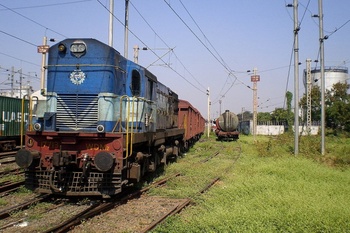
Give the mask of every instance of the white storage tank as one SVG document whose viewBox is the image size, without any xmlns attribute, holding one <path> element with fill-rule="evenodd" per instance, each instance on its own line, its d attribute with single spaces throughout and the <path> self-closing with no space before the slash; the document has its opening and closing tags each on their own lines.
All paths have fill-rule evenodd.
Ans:
<svg viewBox="0 0 350 233">
<path fill-rule="evenodd" d="M 346 67 L 340 67 L 336 66 L 338 67 L 325 67 L 324 71 L 325 75 L 325 88 L 326 90 L 330 90 L 333 86 L 333 84 L 335 84 L 339 82 L 342 83 L 346 83 L 349 78 L 348 72 L 348 68 Z M 320 87 L 321 89 L 321 82 L 320 78 L 321 76 L 321 72 L 320 68 L 312 68 L 311 71 L 311 81 L 313 86 L 316 85 Z M 307 89 L 306 84 L 306 70 L 304 70 L 303 80 L 305 89 Z"/>
</svg>

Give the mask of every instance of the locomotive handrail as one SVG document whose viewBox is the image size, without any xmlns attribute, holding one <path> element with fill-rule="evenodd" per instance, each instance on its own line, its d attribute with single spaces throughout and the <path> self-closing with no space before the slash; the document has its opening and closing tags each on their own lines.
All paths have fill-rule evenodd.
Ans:
<svg viewBox="0 0 350 233">
<path fill-rule="evenodd" d="M 128 100 L 128 107 L 127 116 L 128 122 L 127 127 L 127 131 L 129 131 L 130 129 L 131 128 L 130 139 L 130 154 L 125 157 L 128 158 L 132 153 L 133 146 L 133 142 L 134 128 L 133 130 L 134 124 L 134 97 L 132 97 L 132 111 L 131 115 L 132 123 L 130 128 L 130 126 L 129 122 L 130 114 L 130 100 Z"/>
<path fill-rule="evenodd" d="M 126 127 L 125 126 L 126 138 L 126 157 L 123 159 L 127 159 L 130 155 L 131 157 L 133 146 L 134 125 L 135 122 L 137 122 L 133 120 L 134 116 L 138 116 L 138 112 L 135 113 L 135 102 L 141 101 L 148 102 L 152 103 L 152 101 L 148 101 L 148 100 L 142 97 L 136 97 L 134 96 L 130 98 L 129 96 L 125 95 L 124 95 L 120 97 L 120 118 L 116 123 L 113 129 L 113 133 L 119 123 L 121 126 L 119 129 L 119 132 L 122 132 L 122 128 L 121 121 L 122 123 L 123 109 L 123 99 L 126 99 L 127 102 L 126 109 L 127 112 L 125 121 Z M 131 112 L 132 122 L 131 126 L 130 127 L 129 121 Z M 130 104 L 132 109 L 130 113 Z M 136 117 L 136 121 L 137 119 L 137 117 Z M 137 110 L 138 111 L 138 107 Z"/>
<path fill-rule="evenodd" d="M 83 67 L 112 67 L 125 73 L 126 73 L 126 70 L 125 70 L 118 66 L 113 65 L 99 64 L 63 64 L 59 65 L 47 65 L 43 68 L 47 69 L 49 67 L 78 67 L 76 68 Z"/>
<path fill-rule="evenodd" d="M 20 148 L 24 147 L 23 146 L 23 142 L 24 130 L 24 111 L 25 99 L 30 100 L 30 99 L 29 95 L 24 95 L 22 99 L 21 113 L 21 117 L 20 132 Z"/>
<path fill-rule="evenodd" d="M 30 96 L 29 103 L 29 114 L 28 119 L 29 125 L 28 125 L 30 132 L 32 129 L 32 125 L 33 109 L 33 99 L 36 99 L 37 103 L 39 100 L 40 99 L 36 96 L 32 96 L 31 98 Z"/>
<path fill-rule="evenodd" d="M 123 102 L 123 99 L 127 99 L 127 107 L 126 105 L 127 112 L 125 121 L 126 125 L 126 157 L 123 159 L 126 159 L 131 155 L 133 146 L 132 144 L 133 138 L 133 123 L 131 129 L 131 133 L 129 132 L 130 130 L 129 122 L 130 112 L 130 103 L 129 96 L 125 95 L 122 95 L 120 99 L 120 117 L 122 122 L 123 110 L 123 105 L 122 107 Z M 133 115 L 134 107 L 134 97 L 132 106 L 133 108 L 132 113 Z M 129 145 L 130 147 L 130 155 L 129 152 Z M 123 127 L 120 127 L 120 131 L 121 133 L 121 128 Z M 130 143 L 129 140 L 129 136 L 130 138 Z"/>
</svg>

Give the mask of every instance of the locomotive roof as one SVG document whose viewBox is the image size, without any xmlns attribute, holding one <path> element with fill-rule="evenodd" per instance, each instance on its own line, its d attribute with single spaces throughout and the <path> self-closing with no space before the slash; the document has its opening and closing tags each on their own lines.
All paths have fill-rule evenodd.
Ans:
<svg viewBox="0 0 350 233">
<path fill-rule="evenodd" d="M 145 75 L 149 78 L 155 82 L 157 82 L 157 77 L 155 75 L 145 68 L 144 67 L 145 71 Z"/>
<path fill-rule="evenodd" d="M 56 45 L 57 47 L 60 43 L 69 42 L 67 43 L 72 42 L 79 40 L 84 41 L 94 41 L 95 43 L 99 43 L 104 46 L 112 48 L 119 54 L 121 53 L 114 48 L 96 39 L 92 38 L 67 38 L 57 43 Z M 148 70 L 140 65 L 135 63 L 135 65 L 139 66 L 143 68 L 145 72 L 145 75 L 150 79 L 155 82 L 158 82 L 156 76 Z M 134 62 L 128 59 L 124 58 L 125 59 L 132 63 L 134 63 Z M 120 56 L 122 56 L 121 54 Z"/>
</svg>

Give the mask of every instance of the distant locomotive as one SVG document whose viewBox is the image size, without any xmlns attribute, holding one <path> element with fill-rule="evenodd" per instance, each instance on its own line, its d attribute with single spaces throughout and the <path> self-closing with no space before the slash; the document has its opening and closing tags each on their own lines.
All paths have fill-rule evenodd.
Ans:
<svg viewBox="0 0 350 233">
<path fill-rule="evenodd" d="M 198 111 L 193 111 L 194 107 L 186 101 L 179 100 L 177 94 L 157 80 L 156 76 L 143 67 L 125 58 L 110 46 L 94 39 L 66 39 L 50 48 L 47 69 L 47 86 L 46 101 L 33 101 L 33 121 L 28 126 L 25 139 L 25 149 L 21 149 L 16 155 L 16 163 L 25 170 L 26 186 L 41 193 L 51 193 L 67 196 L 99 196 L 108 197 L 120 193 L 126 186 L 140 181 L 146 172 L 154 172 L 159 164 L 166 163 L 168 158 L 175 158 L 192 145 L 204 133 L 204 119 Z"/>
<path fill-rule="evenodd" d="M 216 119 L 216 128 L 215 132 L 218 138 L 218 140 L 237 140 L 239 137 L 239 133 L 237 129 L 239 122 L 237 115 L 233 113 L 228 110 L 227 110 Z"/>
</svg>

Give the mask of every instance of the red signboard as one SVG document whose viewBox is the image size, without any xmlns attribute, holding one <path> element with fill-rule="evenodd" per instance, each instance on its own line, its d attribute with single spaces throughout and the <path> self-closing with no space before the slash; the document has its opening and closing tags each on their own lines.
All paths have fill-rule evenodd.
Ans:
<svg viewBox="0 0 350 233">
<path fill-rule="evenodd" d="M 251 82 L 256 82 L 260 81 L 260 75 L 252 75 L 251 78 Z"/>
<path fill-rule="evenodd" d="M 49 49 L 49 45 L 40 45 L 42 46 L 37 46 L 37 49 L 38 53 L 47 53 Z"/>
</svg>

